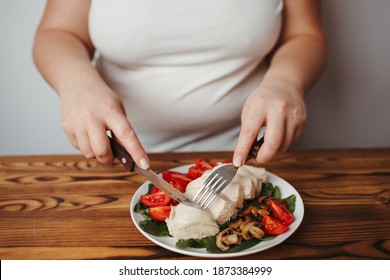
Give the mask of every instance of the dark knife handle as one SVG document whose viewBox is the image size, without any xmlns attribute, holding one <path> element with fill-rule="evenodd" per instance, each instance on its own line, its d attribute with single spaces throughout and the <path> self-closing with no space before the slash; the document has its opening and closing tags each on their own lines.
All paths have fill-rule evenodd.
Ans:
<svg viewBox="0 0 390 280">
<path fill-rule="evenodd" d="M 257 140 L 255 138 L 255 142 L 252 145 L 249 153 L 247 157 L 246 162 L 257 157 L 258 152 L 260 148 L 264 142 L 264 136 Z"/>
<path fill-rule="evenodd" d="M 125 166 L 128 171 L 134 172 L 135 164 L 135 162 L 131 156 L 124 147 L 115 140 L 115 136 L 112 131 L 110 136 L 112 137 L 108 136 L 110 141 L 111 148 L 115 158 L 116 158 Z"/>
</svg>

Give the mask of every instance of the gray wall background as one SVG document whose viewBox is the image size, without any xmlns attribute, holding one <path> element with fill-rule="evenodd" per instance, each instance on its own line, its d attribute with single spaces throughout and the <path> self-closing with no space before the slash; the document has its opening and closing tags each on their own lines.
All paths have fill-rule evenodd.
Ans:
<svg viewBox="0 0 390 280">
<path fill-rule="evenodd" d="M 329 56 L 327 69 L 322 78 L 307 97 L 308 115 L 308 122 L 301 138 L 292 148 L 297 149 L 359 147 L 390 147 L 390 16 L 390 0 L 323 0 L 323 17 L 329 40 Z M 79 153 L 70 144 L 62 131 L 58 97 L 39 75 L 33 63 L 31 52 L 34 33 L 44 8 L 45 0 L 0 0 L 0 155 L 66 154 Z"/>
</svg>

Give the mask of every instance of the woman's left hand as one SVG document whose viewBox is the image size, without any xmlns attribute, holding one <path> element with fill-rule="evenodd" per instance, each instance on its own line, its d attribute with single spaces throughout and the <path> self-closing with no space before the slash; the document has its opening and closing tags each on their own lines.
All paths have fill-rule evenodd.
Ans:
<svg viewBox="0 0 390 280">
<path fill-rule="evenodd" d="M 262 126 L 266 125 L 266 130 L 264 138 L 264 143 L 259 150 L 256 161 L 260 163 L 264 163 L 271 160 L 277 151 L 286 151 L 293 141 L 296 141 L 299 137 L 306 121 L 306 107 L 304 101 L 304 93 L 293 85 L 274 78 L 275 79 L 265 81 L 249 96 L 243 108 L 241 119 L 242 126 L 237 145 L 234 152 L 233 161 L 234 165 L 240 166 L 244 163 L 252 144 L 256 140 Z"/>
</svg>

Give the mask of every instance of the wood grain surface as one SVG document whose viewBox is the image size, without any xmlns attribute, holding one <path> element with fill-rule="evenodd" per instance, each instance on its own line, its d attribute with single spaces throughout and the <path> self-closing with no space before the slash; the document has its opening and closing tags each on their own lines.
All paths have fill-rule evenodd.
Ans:
<svg viewBox="0 0 390 280">
<path fill-rule="evenodd" d="M 117 162 L 112 166 L 102 166 L 94 160 L 87 160 L 80 156 L 57 156 L 0 157 L 0 259 L 197 259 L 166 250 L 147 240 L 133 225 L 129 212 L 129 204 L 134 193 L 145 180 L 141 176 L 129 173 Z M 350 149 L 297 151 L 280 154 L 270 163 L 265 166 L 267 170 L 285 179 L 295 187 L 302 197 L 305 207 L 304 220 L 296 232 L 282 244 L 260 253 L 242 257 L 242 259 L 390 259 L 390 148 L 378 149 Z M 232 158 L 231 152 L 215 152 L 211 153 L 183 153 L 151 154 L 152 167 L 156 172 L 194 162 L 196 157 L 219 161 Z"/>
</svg>

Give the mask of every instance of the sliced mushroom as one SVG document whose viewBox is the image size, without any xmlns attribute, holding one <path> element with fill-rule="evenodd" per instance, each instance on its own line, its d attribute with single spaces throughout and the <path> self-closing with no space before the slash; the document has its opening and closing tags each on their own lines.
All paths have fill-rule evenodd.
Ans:
<svg viewBox="0 0 390 280">
<path fill-rule="evenodd" d="M 239 227 L 240 230 L 242 231 L 245 226 L 250 222 L 252 221 L 249 219 L 247 219 L 241 223 Z"/>
<path fill-rule="evenodd" d="M 262 217 L 266 216 L 270 214 L 267 210 L 263 209 L 258 209 L 259 216 L 260 214 Z"/>
<path fill-rule="evenodd" d="M 268 211 L 269 209 L 269 205 L 260 205 L 260 207 L 258 208 L 263 209 Z"/>
<path fill-rule="evenodd" d="M 265 233 L 260 227 L 257 226 L 255 227 L 250 228 L 250 232 L 254 238 L 260 239 L 264 237 Z"/>
<path fill-rule="evenodd" d="M 263 203 L 264 199 L 268 198 L 266 197 L 268 196 L 260 196 L 256 199 L 259 203 Z"/>
<path fill-rule="evenodd" d="M 254 218 L 255 219 L 259 221 L 260 221 L 262 217 L 260 217 L 260 215 L 258 211 L 259 210 L 257 206 L 255 206 L 251 209 L 251 213 Z"/>
<path fill-rule="evenodd" d="M 252 221 L 252 222 L 247 223 L 243 229 L 242 230 L 242 237 L 246 240 L 251 240 L 254 238 L 262 239 L 261 238 L 266 234 L 260 229 L 261 225 L 260 223 L 256 221 Z"/>
<path fill-rule="evenodd" d="M 237 233 L 231 228 L 226 228 L 226 229 L 218 233 L 216 237 L 216 243 L 217 247 L 223 251 L 225 251 L 229 250 L 230 246 L 230 245 L 237 244 L 241 243 L 242 237 L 237 235 Z"/>
<path fill-rule="evenodd" d="M 222 240 L 224 244 L 234 245 L 236 244 L 240 244 L 242 240 L 242 237 L 237 235 L 235 232 L 232 234 L 228 234 L 230 235 L 224 236 L 223 235 Z"/>
<path fill-rule="evenodd" d="M 252 209 L 255 206 L 251 204 L 249 204 L 249 205 L 245 207 L 241 212 L 240 210 L 239 216 L 246 216 L 250 214 Z"/>
<path fill-rule="evenodd" d="M 228 226 L 229 228 L 238 229 L 243 222 L 243 220 L 242 219 L 238 219 L 235 221 L 233 221 L 228 224 Z"/>
</svg>

